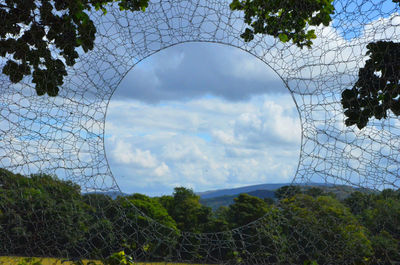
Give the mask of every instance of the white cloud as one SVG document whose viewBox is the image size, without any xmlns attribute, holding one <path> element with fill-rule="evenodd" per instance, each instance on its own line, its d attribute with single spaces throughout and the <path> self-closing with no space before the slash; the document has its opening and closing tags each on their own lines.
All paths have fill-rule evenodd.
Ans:
<svg viewBox="0 0 400 265">
<path fill-rule="evenodd" d="M 214 139 L 219 142 L 226 145 L 233 145 L 237 143 L 233 131 L 229 131 L 229 132 L 222 130 L 211 130 L 211 133 Z"/>
<path fill-rule="evenodd" d="M 272 101 L 267 101 L 264 103 L 263 110 L 267 113 L 265 114 L 267 122 L 263 127 L 264 130 L 272 130 L 276 137 L 279 137 L 283 140 L 287 141 L 288 143 L 299 144 L 299 139 L 300 140 L 298 136 L 300 131 L 300 121 L 298 117 L 298 113 L 292 113 L 295 112 L 293 106 L 288 107 L 287 105 L 278 104 Z"/>
<path fill-rule="evenodd" d="M 158 177 L 160 177 L 165 176 L 170 173 L 170 170 L 168 166 L 163 162 L 161 165 L 156 168 L 155 167 L 154 174 Z"/>
<path fill-rule="evenodd" d="M 119 140 L 116 143 L 115 147 L 112 151 L 113 158 L 120 163 L 129 165 L 133 165 L 142 168 L 155 168 L 158 163 L 157 159 L 153 156 L 149 150 L 142 151 L 141 149 L 136 148 L 132 148 L 132 144 Z"/>
<path fill-rule="evenodd" d="M 200 149 L 200 144 L 207 144 L 200 140 L 194 141 L 192 137 L 186 137 L 178 136 L 174 142 L 166 143 L 161 150 L 161 154 L 165 159 L 169 160 L 185 162 L 192 162 L 207 161 L 208 159 L 207 155 Z"/>
<path fill-rule="evenodd" d="M 182 102 L 177 101 L 155 105 L 125 101 L 121 102 L 115 101 L 110 104 L 109 113 L 107 136 L 106 150 L 113 153 L 113 158 L 110 162 L 115 177 L 122 175 L 131 181 L 123 187 L 129 191 L 160 189 L 166 192 L 175 186 L 184 186 L 191 187 L 198 191 L 216 188 L 223 188 L 269 182 L 286 182 L 293 178 L 298 161 L 300 142 L 300 132 L 298 114 L 290 95 L 270 96 L 265 95 L 245 102 L 231 102 L 218 98 L 205 98 Z M 135 179 L 140 179 L 140 184 L 136 184 Z M 126 113 L 126 115 L 116 115 L 120 113 Z"/>
<path fill-rule="evenodd" d="M 298 114 L 293 111 L 293 106 L 288 107 L 286 102 L 286 106 L 267 99 L 260 108 L 253 112 L 242 113 L 235 121 L 234 129 L 234 133 L 236 140 L 247 146 L 252 146 L 255 148 L 259 148 L 260 146 L 271 145 L 271 143 L 275 142 L 281 145 L 283 144 L 296 145 L 300 144 L 300 140 L 299 136 L 300 132 L 300 122 L 298 116 Z"/>
</svg>

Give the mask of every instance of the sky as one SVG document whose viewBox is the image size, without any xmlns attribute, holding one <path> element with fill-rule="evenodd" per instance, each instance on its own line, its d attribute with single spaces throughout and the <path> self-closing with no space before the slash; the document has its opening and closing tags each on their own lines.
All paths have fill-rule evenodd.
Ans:
<svg viewBox="0 0 400 265">
<path fill-rule="evenodd" d="M 270 68 L 256 57 L 236 48 L 217 44 L 197 43 L 186 43 L 165 49 L 141 62 L 131 70 L 114 93 L 107 111 L 105 143 L 107 158 L 114 176 L 123 192 L 132 193 L 137 192 L 155 196 L 172 193 L 174 187 L 181 186 L 191 188 L 195 191 L 236 187 L 256 184 L 289 182 L 293 179 L 297 166 L 300 152 L 301 134 L 299 115 L 291 95 L 278 75 Z"/>
<path fill-rule="evenodd" d="M 295 176 L 299 160 L 301 140 L 301 125 L 295 103 L 283 82 L 268 66 L 253 56 L 237 48 L 209 43 L 185 43 L 163 50 L 139 63 L 129 72 L 115 92 L 108 108 L 105 133 L 105 149 L 111 170 L 121 190 L 128 193 L 138 192 L 154 196 L 171 193 L 174 187 L 183 186 L 199 191 L 237 187 L 265 183 L 290 183 Z M 324 65 L 309 65 L 301 76 L 305 78 L 312 78 L 322 73 L 347 75 L 349 69 L 357 69 L 365 56 L 365 44 L 369 40 L 395 38 L 399 33 L 399 16 L 391 14 L 395 4 L 386 1 L 381 7 L 381 12 L 374 12 L 373 8 L 382 4 L 379 0 L 365 1 L 358 5 L 335 6 L 337 12 L 331 25 L 320 32 L 314 44 L 321 49 L 315 49 L 313 56 L 320 58 Z M 339 165 L 333 157 L 328 165 L 323 158 L 314 161 L 328 173 L 337 174 L 348 180 L 348 165 Z M 372 127 L 362 132 L 361 141 L 367 140 L 370 130 L 376 138 L 383 127 Z M 342 131 L 344 117 L 335 117 L 337 131 Z M 342 162 L 365 160 L 363 156 L 357 154 Z M 379 174 L 388 170 L 387 166 L 378 164 Z M 308 62 L 293 62 L 294 67 Z M 370 15 L 359 16 L 360 10 Z M 341 149 L 335 146 L 335 150 L 341 154 Z M 358 166 L 355 171 L 360 172 L 362 168 Z M 341 15 L 343 9 L 348 16 Z M 372 181 L 374 186 L 377 180 L 367 179 Z"/>
</svg>

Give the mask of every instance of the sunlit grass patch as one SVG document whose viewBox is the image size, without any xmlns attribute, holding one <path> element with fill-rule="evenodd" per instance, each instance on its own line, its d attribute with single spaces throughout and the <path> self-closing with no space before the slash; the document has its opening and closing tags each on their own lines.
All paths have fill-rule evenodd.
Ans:
<svg viewBox="0 0 400 265">
<path fill-rule="evenodd" d="M 4 257 L 0 257 L 0 265 L 72 265 L 73 261 L 63 260 L 64 259 L 48 258 L 32 258 L 20 257 L 6 256 L 2 256 Z M 154 262 L 138 262 L 137 265 L 208 265 L 206 264 L 198 264 L 180 263 L 176 263 Z M 87 264 L 90 260 L 83 260 L 83 264 L 87 265 Z M 94 261 L 97 265 L 103 264 L 99 261 L 91 260 Z"/>
<path fill-rule="evenodd" d="M 72 263 L 74 262 L 61 259 L 51 258 L 38 258 L 34 257 L 32 258 L 20 257 L 6 256 L 2 256 L 4 257 L 0 257 L 0 265 L 72 265 Z M 83 263 L 86 265 L 89 261 L 90 260 L 83 260 Z M 97 263 L 100 264 L 102 263 L 94 261 Z"/>
</svg>

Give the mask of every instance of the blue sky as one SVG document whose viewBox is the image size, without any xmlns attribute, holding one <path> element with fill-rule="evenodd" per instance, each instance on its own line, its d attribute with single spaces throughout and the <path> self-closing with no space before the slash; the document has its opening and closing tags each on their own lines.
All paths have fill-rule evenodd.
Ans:
<svg viewBox="0 0 400 265">
<path fill-rule="evenodd" d="M 382 18 L 386 18 L 390 16 L 394 10 L 398 8 L 398 4 L 392 1 L 388 0 L 369 0 L 367 1 L 334 1 L 335 13 L 333 16 L 333 21 L 332 26 L 339 29 L 340 34 L 346 39 L 349 40 L 362 36 L 363 25 Z M 361 12 L 367 15 L 360 15 Z"/>
</svg>

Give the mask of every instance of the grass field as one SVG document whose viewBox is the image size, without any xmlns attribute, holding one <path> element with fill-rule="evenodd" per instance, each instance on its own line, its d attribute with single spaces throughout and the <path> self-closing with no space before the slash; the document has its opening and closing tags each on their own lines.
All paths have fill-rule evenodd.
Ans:
<svg viewBox="0 0 400 265">
<path fill-rule="evenodd" d="M 72 262 L 68 261 L 63 261 L 62 259 L 48 258 L 32 258 L 32 260 L 31 261 L 26 263 L 22 263 L 25 258 L 19 257 L 3 256 L 5 257 L 0 257 L 0 265 L 16 265 L 20 264 L 27 265 L 35 265 L 35 262 L 40 262 L 41 265 L 71 265 Z M 198 264 L 178 263 L 168 263 L 160 262 L 146 263 L 138 262 L 137 265 L 207 265 L 205 264 Z M 86 265 L 89 261 L 87 260 L 83 260 L 84 264 Z M 101 263 L 97 261 L 97 263 L 95 260 L 96 264 L 101 264 Z"/>
<path fill-rule="evenodd" d="M 0 265 L 16 265 L 21 264 L 32 265 L 36 263 L 34 262 L 39 262 L 43 265 L 69 265 L 73 262 L 66 261 L 62 262 L 63 261 L 62 259 L 48 258 L 33 258 L 28 262 L 22 263 L 25 259 L 27 262 L 27 258 L 19 257 L 6 256 L 4 257 L 0 257 Z M 84 264 L 85 264 L 89 261 L 88 260 L 84 260 Z"/>
</svg>

